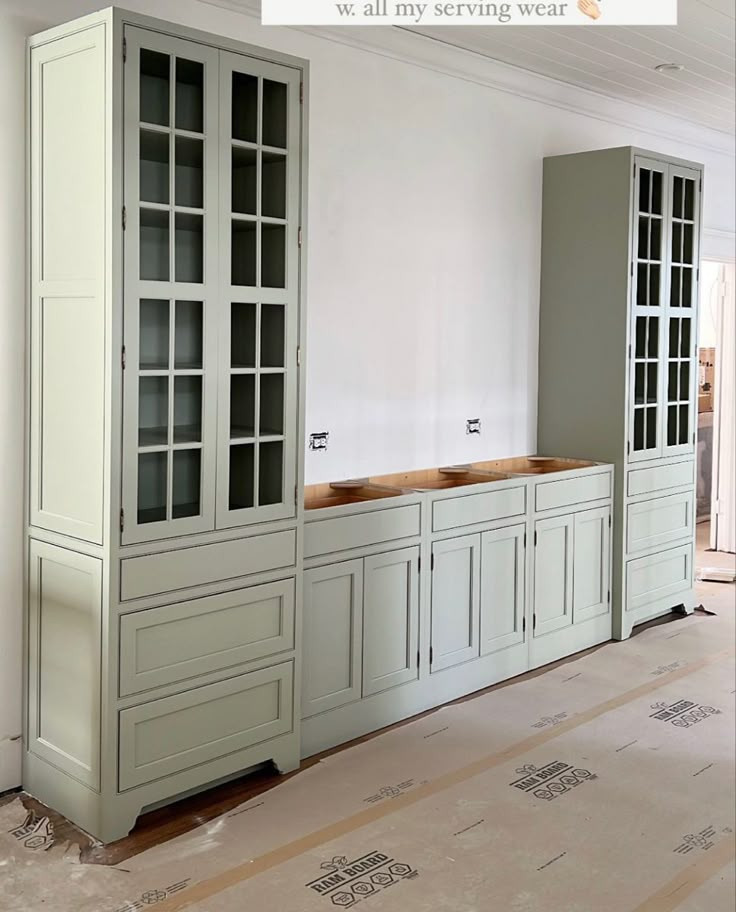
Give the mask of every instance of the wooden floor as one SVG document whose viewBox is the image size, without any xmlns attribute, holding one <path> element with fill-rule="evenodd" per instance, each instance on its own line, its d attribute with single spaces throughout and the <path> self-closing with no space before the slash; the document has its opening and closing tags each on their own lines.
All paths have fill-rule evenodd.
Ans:
<svg viewBox="0 0 736 912">
<path fill-rule="evenodd" d="M 41 816 L 48 816 L 53 824 L 56 844 L 79 845 L 81 862 L 95 864 L 116 865 L 150 848 L 188 832 L 216 818 L 320 762 L 322 758 L 332 755 L 375 737 L 392 728 L 398 728 L 422 716 L 415 716 L 394 725 L 317 755 L 303 761 L 299 770 L 285 776 L 280 775 L 271 767 L 212 788 L 198 794 L 141 815 L 129 836 L 106 846 L 100 845 L 64 818 L 24 793 L 12 792 L 0 798 L 0 805 L 19 797 L 27 810 Z M 603 648 L 598 646 L 555 663 L 466 696 L 454 702 L 461 703 L 498 689 L 532 678 Z M 650 627 L 678 620 L 678 615 L 672 614 L 635 628 L 635 635 Z M 438 710 L 434 709 L 421 715 L 426 716 Z"/>
</svg>

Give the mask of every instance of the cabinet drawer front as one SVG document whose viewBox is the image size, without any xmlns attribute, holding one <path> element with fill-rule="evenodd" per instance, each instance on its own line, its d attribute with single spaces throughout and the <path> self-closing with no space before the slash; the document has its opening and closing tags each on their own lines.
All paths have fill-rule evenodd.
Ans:
<svg viewBox="0 0 736 912">
<path fill-rule="evenodd" d="M 610 472 L 605 472 L 586 476 L 559 480 L 551 482 L 537 483 L 535 490 L 535 509 L 539 512 L 609 498 L 612 494 L 612 476 Z"/>
<path fill-rule="evenodd" d="M 410 506 L 391 508 L 312 522 L 305 523 L 305 558 L 313 557 L 420 535 L 421 528 L 421 509 L 418 503 Z"/>
<path fill-rule="evenodd" d="M 630 471 L 628 475 L 627 494 L 631 496 L 682 486 L 694 484 L 695 474 L 695 465 L 694 460 L 680 463 Z"/>
<path fill-rule="evenodd" d="M 120 711 L 120 791 L 126 790 L 255 745 L 291 731 L 293 726 L 293 664 L 289 662 L 128 709 Z"/>
<path fill-rule="evenodd" d="M 251 574 L 296 566 L 296 531 L 289 530 L 282 532 L 151 555 L 121 560 L 121 601 L 129 600 L 245 576 Z"/>
<path fill-rule="evenodd" d="M 522 515 L 526 512 L 526 486 L 520 486 L 498 491 L 492 491 L 436 501 L 433 505 L 432 527 L 435 532 Z"/>
<path fill-rule="evenodd" d="M 120 695 L 125 696 L 237 665 L 294 648 L 294 627 L 295 581 L 291 579 L 228 593 L 148 610 L 121 617 L 120 626 Z"/>
<path fill-rule="evenodd" d="M 692 536 L 694 529 L 694 494 L 686 493 L 628 505 L 627 542 L 627 552 L 632 553 L 676 541 Z"/>
<path fill-rule="evenodd" d="M 665 599 L 670 595 L 674 596 L 692 586 L 692 545 L 687 545 L 657 554 L 627 562 L 627 611 L 635 611 L 644 608 L 650 603 Z"/>
</svg>

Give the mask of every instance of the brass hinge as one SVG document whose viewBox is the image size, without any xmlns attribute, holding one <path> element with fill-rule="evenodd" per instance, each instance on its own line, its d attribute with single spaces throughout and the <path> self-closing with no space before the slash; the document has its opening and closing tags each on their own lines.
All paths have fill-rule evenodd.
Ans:
<svg viewBox="0 0 736 912">
<path fill-rule="evenodd" d="M 120 531 L 123 532 L 124 530 L 125 519 L 124 514 L 124 509 L 121 508 L 120 513 Z"/>
<path fill-rule="evenodd" d="M 126 230 L 127 226 L 127 211 L 125 206 L 123 206 L 122 209 L 122 227 L 124 231 Z"/>
<path fill-rule="evenodd" d="M 121 352 L 121 364 L 122 370 L 126 369 L 127 358 L 126 351 L 126 346 L 123 344 Z"/>
<path fill-rule="evenodd" d="M 127 38 L 123 36 L 122 45 L 122 55 L 123 63 L 126 63 L 127 59 Z"/>
</svg>

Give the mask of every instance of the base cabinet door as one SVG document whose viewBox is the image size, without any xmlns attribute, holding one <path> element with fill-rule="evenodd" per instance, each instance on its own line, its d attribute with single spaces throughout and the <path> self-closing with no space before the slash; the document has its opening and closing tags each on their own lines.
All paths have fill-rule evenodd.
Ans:
<svg viewBox="0 0 736 912">
<path fill-rule="evenodd" d="M 535 527 L 534 584 L 534 636 L 538 637 L 570 626 L 573 622 L 573 551 L 574 517 L 569 515 L 536 521 Z"/>
<path fill-rule="evenodd" d="M 523 643 L 525 638 L 524 625 L 525 595 L 525 524 L 486 532 L 481 536 L 481 572 L 480 651 L 483 656 Z"/>
<path fill-rule="evenodd" d="M 432 546 L 431 637 L 431 671 L 433 672 L 456 665 L 479 656 L 480 574 L 480 535 L 475 534 L 438 542 Z"/>
<path fill-rule="evenodd" d="M 580 623 L 607 613 L 610 609 L 610 528 L 611 514 L 610 507 L 576 513 L 574 525 L 573 615 L 574 623 Z"/>
<path fill-rule="evenodd" d="M 361 698 L 362 653 L 361 646 L 363 607 L 363 560 L 353 560 L 310 570 L 304 572 L 302 716 L 307 717 L 357 700 Z"/>
<path fill-rule="evenodd" d="M 369 557 L 364 559 L 363 656 L 363 698 L 416 679 L 418 675 L 419 596 L 418 592 L 419 548 L 415 547 Z"/>
</svg>

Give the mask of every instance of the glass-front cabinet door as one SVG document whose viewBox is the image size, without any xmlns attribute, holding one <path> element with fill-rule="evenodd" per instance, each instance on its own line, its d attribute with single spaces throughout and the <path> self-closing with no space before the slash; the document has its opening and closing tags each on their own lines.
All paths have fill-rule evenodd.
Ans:
<svg viewBox="0 0 736 912">
<path fill-rule="evenodd" d="M 123 544 L 214 529 L 216 456 L 218 283 L 218 51 L 190 42 L 131 27 L 127 28 L 124 91 L 124 270 L 123 513 L 121 523 Z"/>
<path fill-rule="evenodd" d="M 221 121 L 220 126 L 220 221 L 221 317 L 220 328 L 217 499 L 217 528 L 292 517 L 296 512 L 297 367 L 299 286 L 300 74 L 295 70 L 224 52 L 220 56 Z"/>
<path fill-rule="evenodd" d="M 631 367 L 628 459 L 632 461 L 656 458 L 661 455 L 662 445 L 663 386 L 662 382 L 663 338 L 665 319 L 667 213 L 667 165 L 638 157 L 636 164 L 633 211 L 632 325 L 630 359 Z"/>
<path fill-rule="evenodd" d="M 699 267 L 699 243 L 700 173 L 690 169 L 669 165 L 668 238 L 670 260 L 669 289 L 665 311 L 666 328 L 665 333 L 665 396 L 666 412 L 664 416 L 663 455 L 668 456 L 694 452 L 695 438 L 697 371 L 697 315 Z"/>
</svg>

